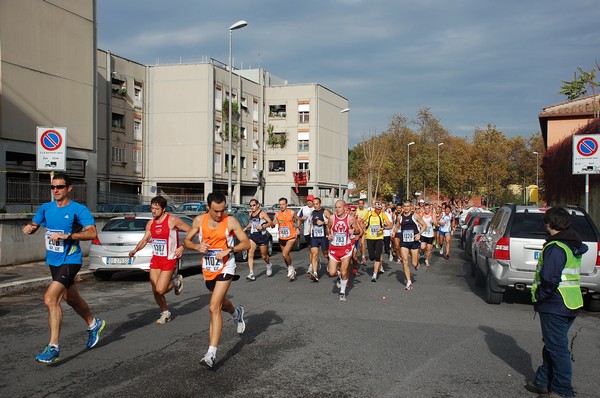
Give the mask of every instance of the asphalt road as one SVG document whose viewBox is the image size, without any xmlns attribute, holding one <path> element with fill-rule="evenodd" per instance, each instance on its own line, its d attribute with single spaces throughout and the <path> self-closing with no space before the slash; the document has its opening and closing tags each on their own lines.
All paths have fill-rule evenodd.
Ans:
<svg viewBox="0 0 600 398">
<path fill-rule="evenodd" d="M 230 296 L 235 304 L 243 304 L 246 310 L 247 330 L 241 337 L 227 314 L 215 369 L 206 369 L 198 364 L 208 345 L 209 297 L 200 274 L 187 273 L 182 296 L 168 295 L 173 320 L 165 325 L 155 325 L 159 314 L 146 275 L 126 275 L 109 282 L 83 281 L 78 287 L 96 315 L 108 321 L 97 348 L 86 350 L 87 334 L 83 322 L 68 306 L 64 306 L 64 322 L 61 339 L 61 361 L 48 367 L 32 359 L 47 343 L 47 317 L 43 301 L 43 288 L 2 297 L 0 304 L 0 345 L 3 353 L 0 368 L 0 394 L 5 397 L 324 397 L 531 397 L 523 387 L 541 361 L 541 333 L 527 293 L 509 294 L 501 305 L 487 305 L 469 273 L 468 265 L 454 238 L 452 259 L 445 260 L 436 255 L 429 270 L 422 268 L 414 273 L 415 288 L 411 291 L 404 290 L 398 265 L 393 264 L 377 283 L 370 282 L 370 273 L 362 271 L 353 281 L 346 302 L 339 302 L 334 279 L 323 276 L 320 283 L 310 282 L 304 273 L 309 257 L 306 249 L 293 254 L 295 265 L 302 270 L 297 281 L 288 283 L 280 254 L 274 255 L 275 273 L 270 279 L 265 276 L 263 260 L 257 259 L 258 279 L 253 282 L 246 282 L 247 264 L 239 264 L 240 280 L 231 285 Z M 571 330 L 574 384 L 578 397 L 599 397 L 598 383 L 600 364 L 600 315 L 582 311 Z"/>
</svg>

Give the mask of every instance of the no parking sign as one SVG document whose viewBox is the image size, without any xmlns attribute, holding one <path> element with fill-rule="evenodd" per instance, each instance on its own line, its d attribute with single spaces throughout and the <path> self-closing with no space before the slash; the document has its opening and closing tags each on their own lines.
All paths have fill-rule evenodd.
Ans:
<svg viewBox="0 0 600 398">
<path fill-rule="evenodd" d="M 66 167 L 67 129 L 63 127 L 37 127 L 37 170 L 53 171 L 56 170 L 65 171 Z"/>
</svg>

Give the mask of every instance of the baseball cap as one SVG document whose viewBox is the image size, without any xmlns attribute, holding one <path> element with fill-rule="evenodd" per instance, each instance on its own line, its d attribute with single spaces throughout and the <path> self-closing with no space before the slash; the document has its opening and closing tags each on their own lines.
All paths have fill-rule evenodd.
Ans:
<svg viewBox="0 0 600 398">
<path fill-rule="evenodd" d="M 382 208 L 382 204 L 380 202 L 376 202 L 375 204 L 375 208 Z"/>
<path fill-rule="evenodd" d="M 312 201 L 316 198 L 312 195 L 308 195 L 306 198 L 307 201 Z"/>
<path fill-rule="evenodd" d="M 419 202 L 420 203 L 425 203 L 424 199 L 420 199 Z"/>
</svg>

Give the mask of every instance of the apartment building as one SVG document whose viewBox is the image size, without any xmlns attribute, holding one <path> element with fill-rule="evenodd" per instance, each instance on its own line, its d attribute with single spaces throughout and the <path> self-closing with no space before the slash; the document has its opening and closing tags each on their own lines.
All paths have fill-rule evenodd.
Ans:
<svg viewBox="0 0 600 398">
<path fill-rule="evenodd" d="M 49 170 L 37 170 L 36 160 L 37 126 L 66 128 L 66 167 L 75 180 L 74 196 L 77 200 L 93 203 L 96 197 L 96 133 L 95 56 L 94 15 L 95 9 L 93 1 L 0 1 L 0 209 L 19 212 L 32 210 L 30 206 L 51 199 Z"/>
</svg>

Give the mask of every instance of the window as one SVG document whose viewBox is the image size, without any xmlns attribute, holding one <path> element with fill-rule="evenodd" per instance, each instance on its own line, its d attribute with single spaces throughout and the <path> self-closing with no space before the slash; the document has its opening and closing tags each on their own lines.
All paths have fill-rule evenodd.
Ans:
<svg viewBox="0 0 600 398">
<path fill-rule="evenodd" d="M 269 108 L 269 117 L 286 117 L 287 114 L 286 110 L 286 106 L 285 104 L 283 105 L 270 105 Z"/>
<path fill-rule="evenodd" d="M 246 110 L 248 109 L 248 103 L 247 98 L 243 97 L 241 99 L 241 107 Z"/>
<path fill-rule="evenodd" d="M 222 160 L 221 153 L 215 153 L 214 156 L 214 173 L 217 174 L 221 174 L 222 172 Z"/>
<path fill-rule="evenodd" d="M 298 108 L 298 112 L 299 116 L 298 123 L 309 123 L 309 119 L 310 105 L 307 103 L 299 103 Z"/>
<path fill-rule="evenodd" d="M 298 152 L 308 152 L 309 150 L 309 141 L 307 140 L 299 140 L 298 143 Z"/>
<path fill-rule="evenodd" d="M 216 123 L 214 129 L 214 138 L 216 143 L 218 143 L 222 142 L 221 133 L 221 125 L 220 123 Z"/>
<path fill-rule="evenodd" d="M 272 172 L 285 172 L 285 160 L 270 160 L 269 163 L 269 171 Z"/>
<path fill-rule="evenodd" d="M 142 174 L 142 153 L 141 148 L 134 148 L 133 154 L 134 158 L 134 172 L 137 174 Z"/>
<path fill-rule="evenodd" d="M 123 147 L 112 147 L 112 162 L 116 162 L 125 163 L 126 161 L 126 155 L 125 148 Z"/>
<path fill-rule="evenodd" d="M 117 129 L 125 129 L 124 116 L 119 114 L 113 113 L 112 116 L 112 128 Z"/>
<path fill-rule="evenodd" d="M 217 85 L 215 89 L 215 110 L 220 112 L 222 109 L 222 101 L 223 103 L 222 91 L 221 86 Z"/>
<path fill-rule="evenodd" d="M 246 140 L 247 138 L 247 131 L 246 127 L 241 127 L 240 130 L 241 130 L 241 134 L 240 134 L 242 139 Z"/>
<path fill-rule="evenodd" d="M 231 157 L 232 161 L 232 172 L 236 172 L 237 168 L 236 160 L 236 156 L 235 155 Z M 229 169 L 229 155 L 227 154 L 225 154 L 225 164 L 224 168 L 227 173 Z"/>
<path fill-rule="evenodd" d="M 254 99 L 256 100 L 253 100 L 253 122 L 258 122 L 259 120 L 259 109 L 258 100 Z"/>
<path fill-rule="evenodd" d="M 242 169 L 246 169 L 247 166 L 246 161 L 246 157 L 241 157 L 241 165 Z"/>
<path fill-rule="evenodd" d="M 140 120 L 134 120 L 134 140 L 138 141 L 142 141 L 142 124 Z"/>
<path fill-rule="evenodd" d="M 298 171 L 308 171 L 309 169 L 309 162 L 307 161 L 298 161 Z"/>
<path fill-rule="evenodd" d="M 135 81 L 134 88 L 134 106 L 138 108 L 141 108 L 143 103 L 143 98 L 142 83 L 136 82 Z"/>
</svg>

